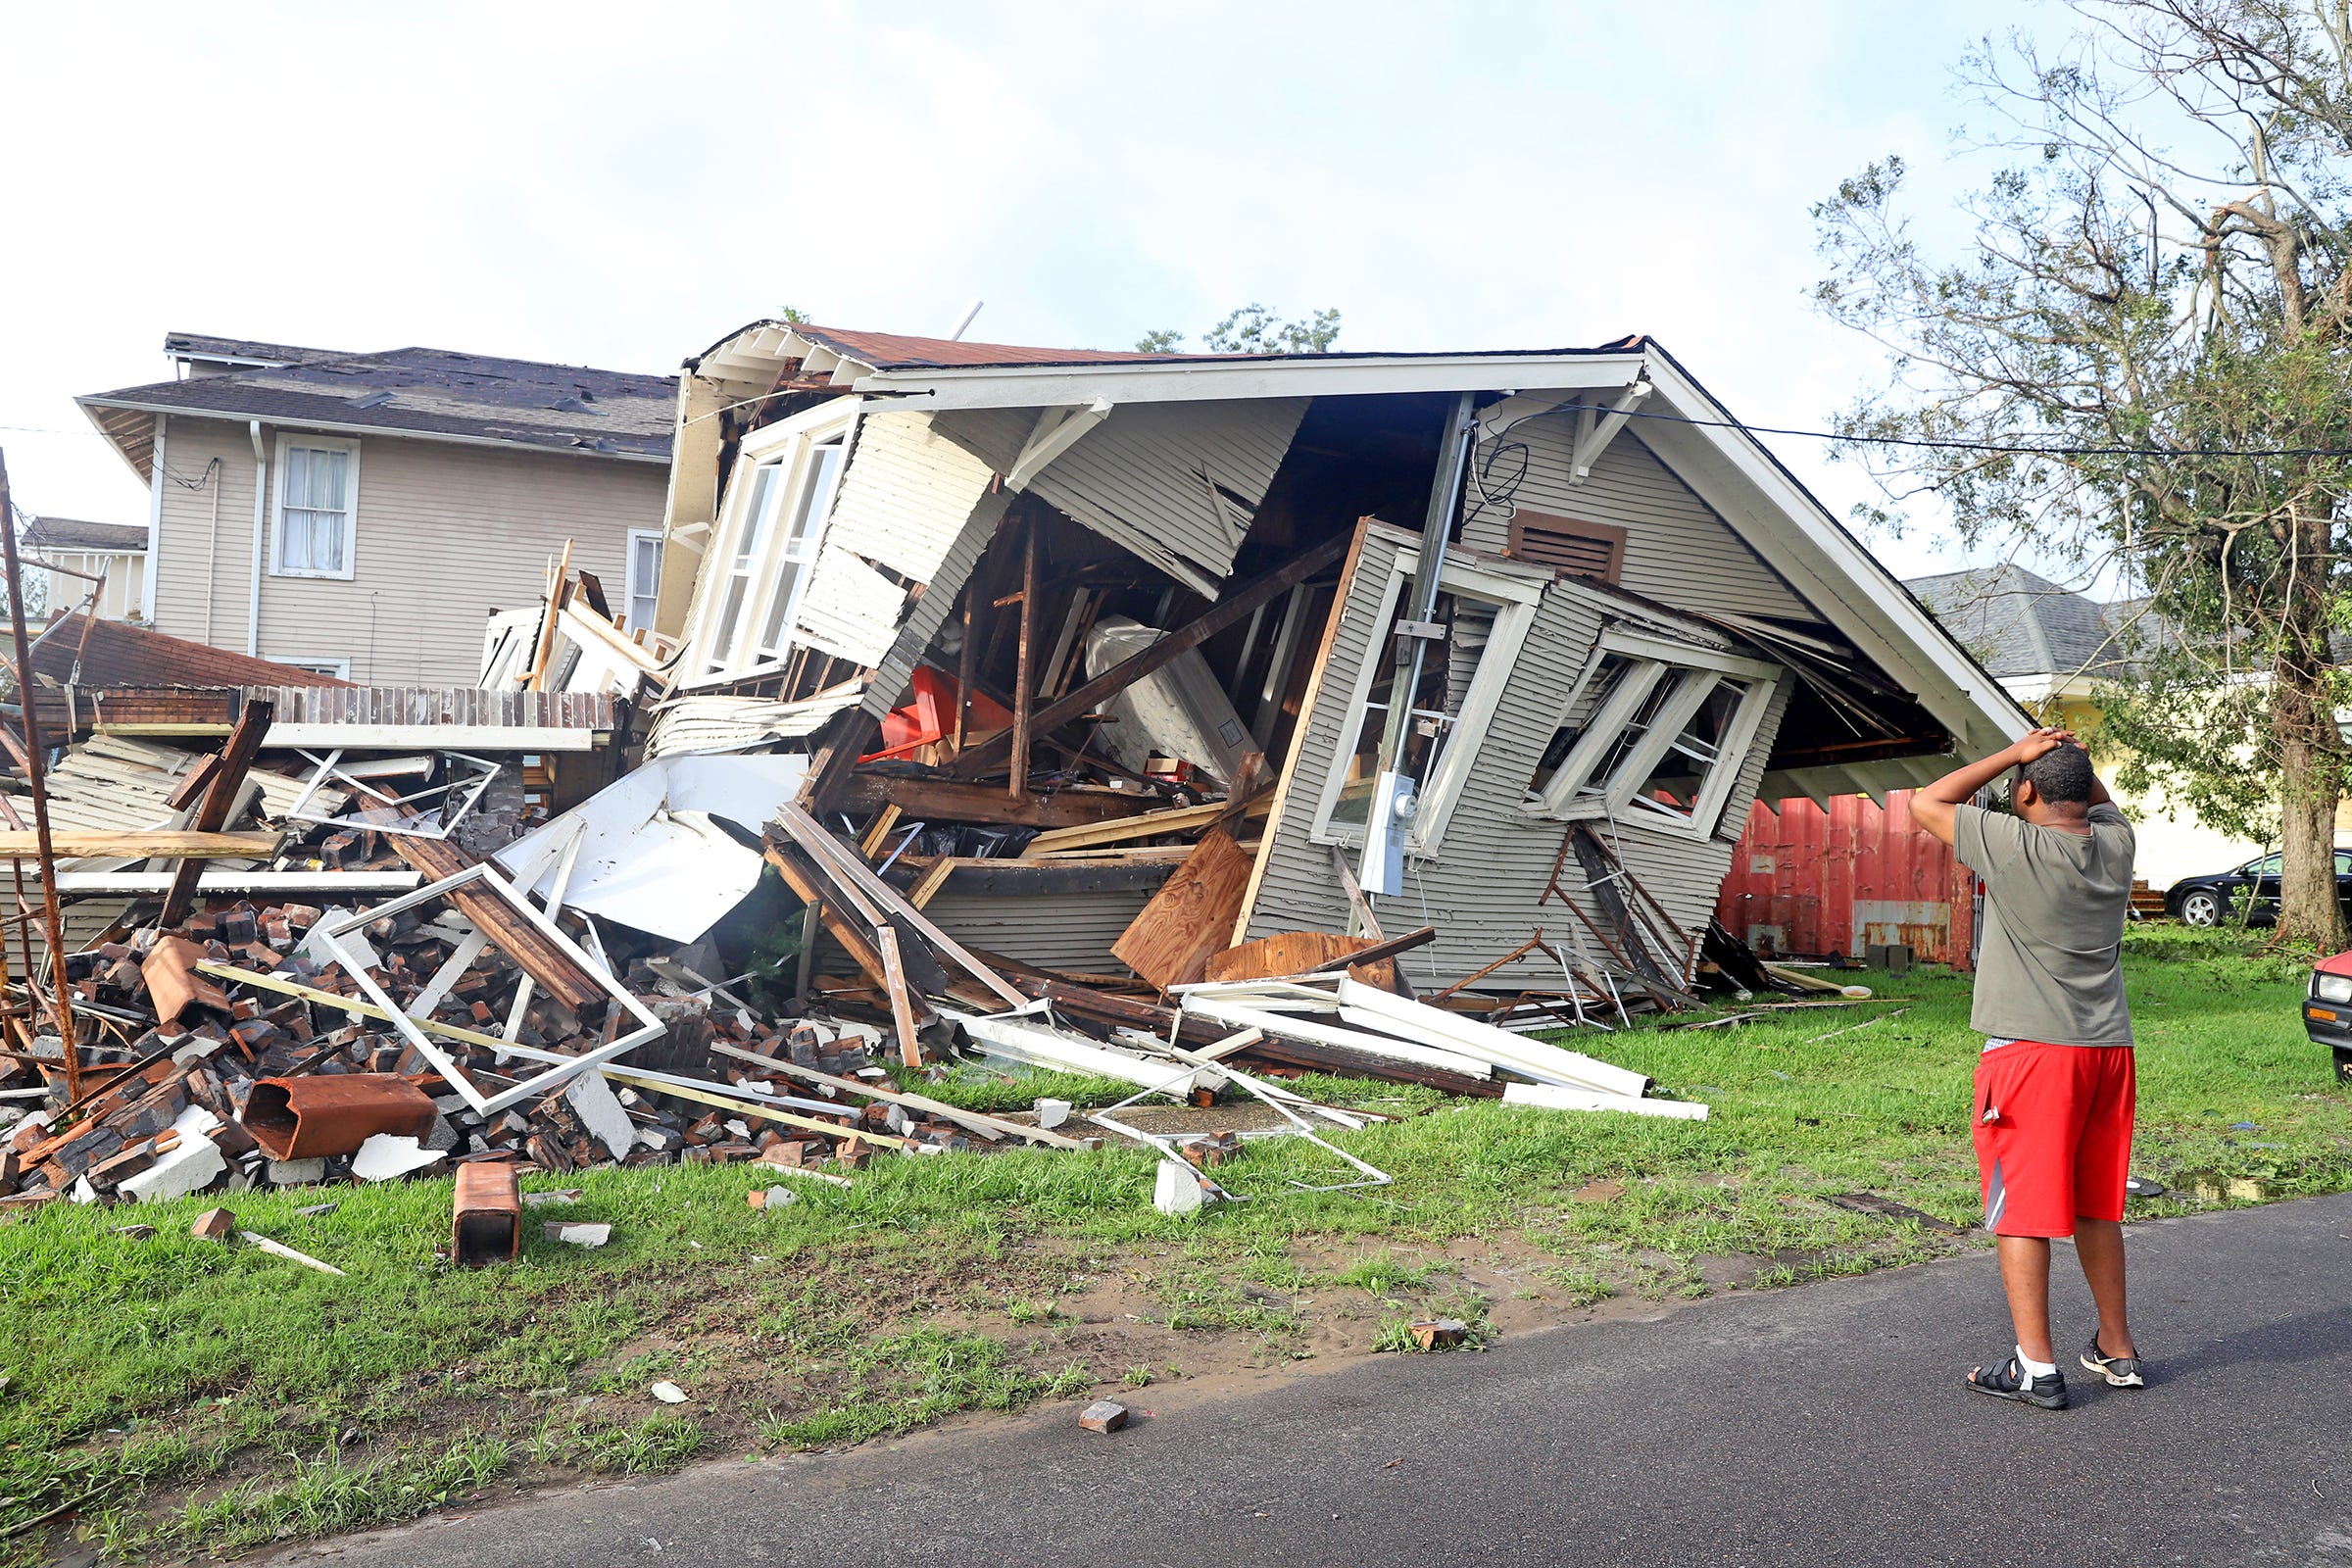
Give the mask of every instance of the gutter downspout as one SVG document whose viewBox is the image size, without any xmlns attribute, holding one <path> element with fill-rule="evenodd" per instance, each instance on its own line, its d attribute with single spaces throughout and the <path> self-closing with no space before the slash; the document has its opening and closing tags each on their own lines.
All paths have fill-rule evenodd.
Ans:
<svg viewBox="0 0 2352 1568">
<path fill-rule="evenodd" d="M 166 479 L 166 450 L 168 416 L 159 413 L 156 416 L 150 467 L 150 514 L 148 521 L 147 567 L 141 598 L 141 616 L 150 627 L 155 624 L 164 491 Z"/>
<path fill-rule="evenodd" d="M 247 656 L 259 657 L 259 628 L 264 562 L 264 539 L 270 479 L 269 463 L 263 440 L 261 420 L 249 420 L 249 434 L 256 462 L 254 511 L 248 609 Z"/>
</svg>

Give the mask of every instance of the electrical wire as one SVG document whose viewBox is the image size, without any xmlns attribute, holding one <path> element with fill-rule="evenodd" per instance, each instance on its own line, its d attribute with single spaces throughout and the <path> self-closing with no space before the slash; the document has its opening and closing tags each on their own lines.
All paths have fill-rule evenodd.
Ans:
<svg viewBox="0 0 2352 1568">
<path fill-rule="evenodd" d="M 2020 441 L 2015 443 L 1868 435 L 1755 425 L 1733 419 L 1719 420 L 1635 410 L 1624 411 L 1626 417 L 1737 430 L 1752 435 L 1775 435 L 1847 443 L 2053 457 L 2105 456 L 2141 456 L 2174 459 L 2298 457 L 2352 457 L 2352 447 L 2196 448 L 2111 446 L 2057 446 Z M 1567 406 L 1544 413 L 1566 413 Z"/>
</svg>

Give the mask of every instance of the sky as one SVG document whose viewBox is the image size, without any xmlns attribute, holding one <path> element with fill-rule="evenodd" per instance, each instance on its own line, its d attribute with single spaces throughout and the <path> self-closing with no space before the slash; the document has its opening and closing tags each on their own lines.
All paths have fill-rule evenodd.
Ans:
<svg viewBox="0 0 2352 1568">
<path fill-rule="evenodd" d="M 979 298 L 972 339 L 1121 349 L 1154 326 L 1200 332 L 1239 304 L 1343 312 L 1343 349 L 1559 348 L 1650 333 L 1744 420 L 1813 430 L 1884 379 L 1881 350 L 1812 312 L 1813 204 L 1865 163 L 1896 151 L 1917 171 L 1922 234 L 1958 241 L 1957 197 L 1984 169 L 1950 162 L 1951 62 L 1988 31 L 2066 32 L 2064 11 L 2001 0 L 1815 3 L 1413 3 L 956 4 L 466 4 L 16 6 L 0 12 L 0 56 L 18 65 L 0 101 L 0 431 L 17 505 L 35 514 L 143 522 L 145 490 L 71 402 L 74 395 L 168 378 L 162 337 L 176 329 L 363 351 L 413 344 L 662 373 L 747 321 L 792 306 L 822 324 L 941 335 Z M 1836 514 L 1877 491 L 1817 440 L 1768 438 Z M 1974 564 L 1936 517 L 1868 542 L 1904 576 Z"/>
</svg>

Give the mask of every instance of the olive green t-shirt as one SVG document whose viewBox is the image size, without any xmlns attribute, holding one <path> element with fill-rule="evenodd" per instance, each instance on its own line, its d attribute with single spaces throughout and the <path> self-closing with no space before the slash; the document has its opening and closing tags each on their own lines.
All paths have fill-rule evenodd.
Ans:
<svg viewBox="0 0 2352 1568">
<path fill-rule="evenodd" d="M 2089 808 L 2089 835 L 2078 835 L 1966 805 L 1955 809 L 1954 838 L 1957 857 L 1985 882 L 1985 911 L 1971 1018 L 1971 1027 L 1991 1037 L 2087 1047 L 2131 1047 L 2132 1040 L 2120 963 L 2120 942 L 2129 909 L 2135 840 L 2132 826 L 2111 803 Z"/>
</svg>

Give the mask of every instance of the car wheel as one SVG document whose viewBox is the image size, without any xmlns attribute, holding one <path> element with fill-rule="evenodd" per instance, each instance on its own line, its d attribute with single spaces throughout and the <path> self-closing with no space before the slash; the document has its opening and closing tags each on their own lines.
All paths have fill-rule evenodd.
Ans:
<svg viewBox="0 0 2352 1568">
<path fill-rule="evenodd" d="M 2347 1084 L 2352 1084 L 2352 1048 L 2337 1047 L 2332 1049 L 2336 1078 Z"/>
<path fill-rule="evenodd" d="M 2180 916 L 2185 924 L 2200 927 L 2212 927 L 2219 923 L 2221 906 L 2218 897 L 2211 891 L 2200 889 L 2190 893 L 2183 898 L 2180 905 Z"/>
</svg>

